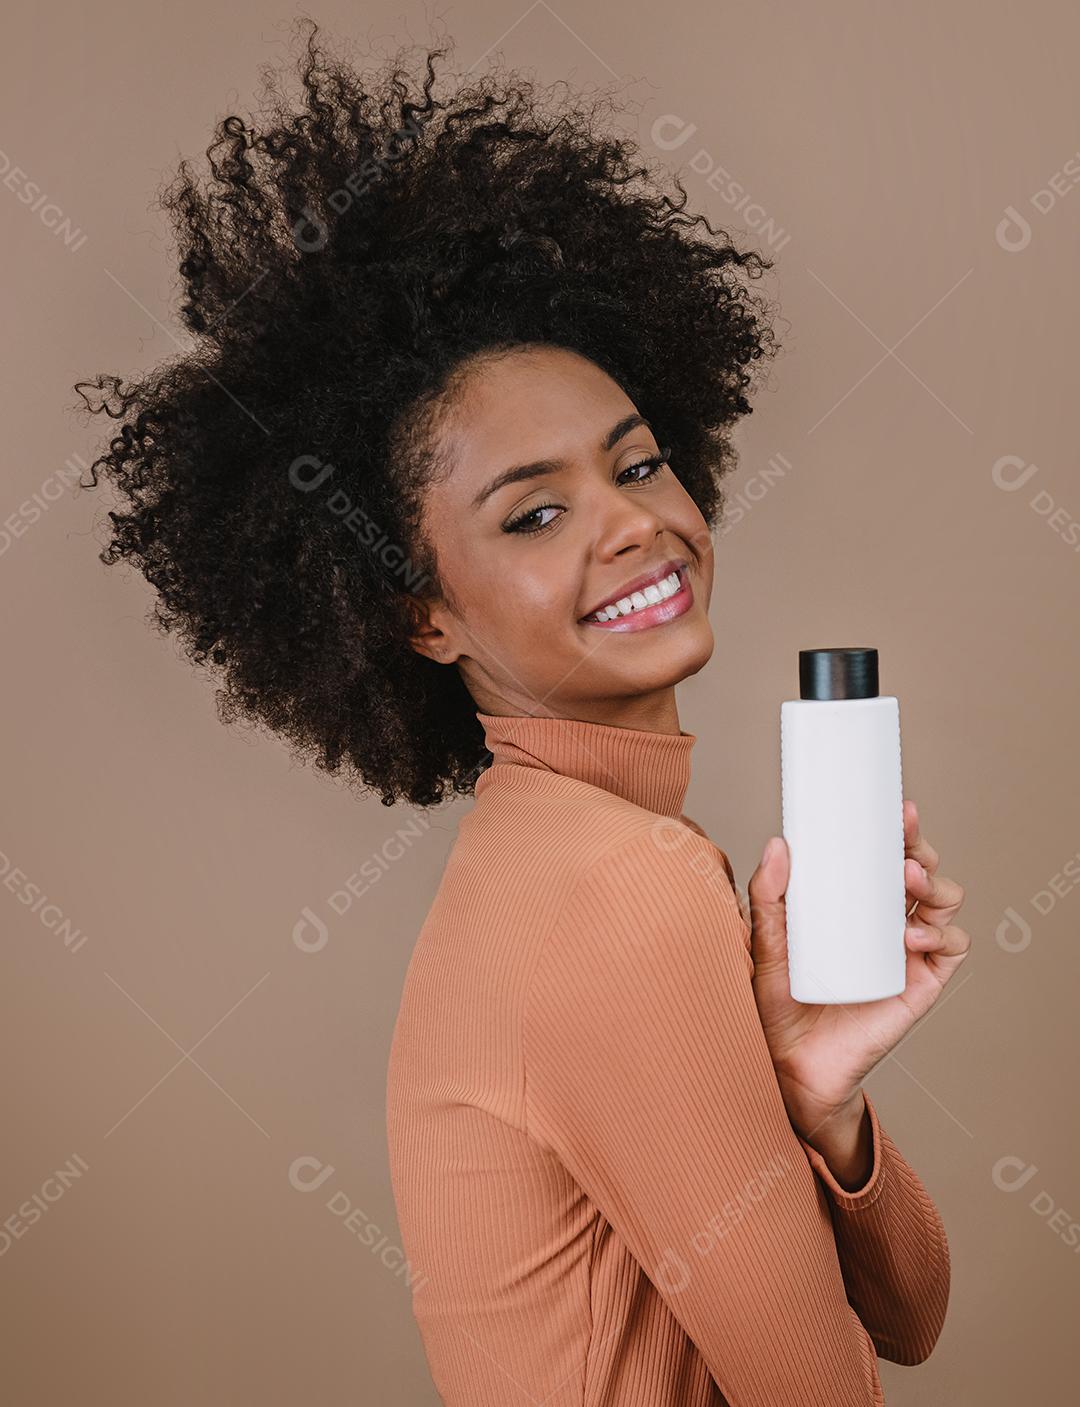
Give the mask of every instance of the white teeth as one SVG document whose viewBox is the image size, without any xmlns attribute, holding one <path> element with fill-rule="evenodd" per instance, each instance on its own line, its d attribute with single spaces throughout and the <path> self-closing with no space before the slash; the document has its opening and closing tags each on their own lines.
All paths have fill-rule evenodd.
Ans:
<svg viewBox="0 0 1080 1407">
<path fill-rule="evenodd" d="M 658 583 L 652 584 L 623 598 L 596 612 L 588 618 L 601 622 L 632 613 L 666 599 L 675 594 L 680 589 L 681 583 L 679 570 L 675 570 L 669 576 Z"/>
</svg>

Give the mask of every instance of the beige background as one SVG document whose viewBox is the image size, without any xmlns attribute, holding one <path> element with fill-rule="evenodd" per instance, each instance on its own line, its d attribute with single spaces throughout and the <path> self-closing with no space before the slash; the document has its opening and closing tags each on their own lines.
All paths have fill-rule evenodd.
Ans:
<svg viewBox="0 0 1080 1407">
<path fill-rule="evenodd" d="M 335 2 L 313 11 L 330 45 L 386 50 L 448 30 L 459 69 L 503 61 L 584 87 L 621 81 L 645 156 L 680 167 L 692 204 L 777 256 L 764 289 L 780 301 L 785 348 L 739 437 L 729 530 L 718 536 L 713 662 L 679 691 L 682 725 L 699 736 L 687 809 L 730 854 L 743 889 L 767 836 L 779 830 L 778 707 L 795 693 L 798 648 L 871 643 L 881 650 L 882 688 L 901 699 L 905 784 L 948 873 L 965 883 L 974 952 L 936 1007 L 867 1080 L 883 1120 L 942 1208 L 953 1253 L 952 1301 L 941 1341 L 922 1367 L 880 1364 L 889 1406 L 1067 1400 L 1080 1284 L 1075 1076 L 1080 848 L 1076 755 L 1080 558 L 1076 338 L 1080 204 L 1079 11 L 1062 3 L 697 3 L 678 5 L 463 3 L 450 7 Z M 184 153 L 200 162 L 217 115 L 256 107 L 259 63 L 292 66 L 289 5 L 27 6 L 5 26 L 0 204 L 5 250 L 5 472 L 0 516 L 5 725 L 0 837 L 4 1158 L 0 1159 L 0 1287 L 6 1403 L 19 1404 L 437 1403 L 410 1310 L 384 1148 L 384 1067 L 404 971 L 467 801 L 431 814 L 387 809 L 297 765 L 275 739 L 219 724 L 210 687 L 146 621 L 152 594 L 142 578 L 97 561 L 109 491 L 71 488 L 109 427 L 78 418 L 72 383 L 97 369 L 127 373 L 175 354 L 174 261 L 152 193 Z M 26 204 L 29 181 L 61 212 L 54 219 Z"/>
</svg>

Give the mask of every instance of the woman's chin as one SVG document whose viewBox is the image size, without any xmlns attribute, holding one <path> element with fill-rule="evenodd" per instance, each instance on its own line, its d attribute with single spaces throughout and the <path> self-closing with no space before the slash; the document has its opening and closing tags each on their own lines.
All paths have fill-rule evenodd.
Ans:
<svg viewBox="0 0 1080 1407">
<path fill-rule="evenodd" d="M 677 678 L 671 682 L 676 683 L 699 672 L 711 660 L 715 647 L 715 640 L 711 626 L 707 616 L 703 616 L 701 629 L 695 633 L 695 638 L 692 644 L 687 646 L 681 653 L 680 667 Z"/>
<path fill-rule="evenodd" d="M 672 686 L 697 673 L 708 663 L 715 649 L 714 635 L 707 615 L 701 613 L 696 620 L 688 616 L 682 629 L 659 627 L 644 631 L 621 633 L 621 639 L 600 643 L 607 646 L 595 652 L 594 662 L 598 667 L 596 671 L 617 679 L 624 685 L 631 680 L 643 693 Z"/>
</svg>

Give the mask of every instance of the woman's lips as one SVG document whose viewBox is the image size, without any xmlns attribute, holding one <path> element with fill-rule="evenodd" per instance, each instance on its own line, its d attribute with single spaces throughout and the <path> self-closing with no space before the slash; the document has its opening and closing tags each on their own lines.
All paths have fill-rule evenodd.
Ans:
<svg viewBox="0 0 1080 1407">
<path fill-rule="evenodd" d="M 666 599 L 626 615 L 621 615 L 603 622 L 587 619 L 581 623 L 591 628 L 620 632 L 643 630 L 665 623 L 685 613 L 693 604 L 693 591 L 687 568 L 683 567 L 678 570 L 681 583 L 678 591 Z"/>
</svg>

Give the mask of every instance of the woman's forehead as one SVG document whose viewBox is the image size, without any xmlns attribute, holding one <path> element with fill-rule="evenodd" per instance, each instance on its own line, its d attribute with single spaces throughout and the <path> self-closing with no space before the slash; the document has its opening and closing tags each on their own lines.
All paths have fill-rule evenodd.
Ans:
<svg viewBox="0 0 1080 1407">
<path fill-rule="evenodd" d="M 618 384 L 597 365 L 576 354 L 553 348 L 499 358 L 471 372 L 444 418 L 440 433 L 441 447 L 454 483 L 454 496 L 471 501 L 476 492 L 504 470 L 523 463 L 545 459 L 578 459 L 594 454 L 615 421 L 634 413 L 635 407 Z"/>
</svg>

